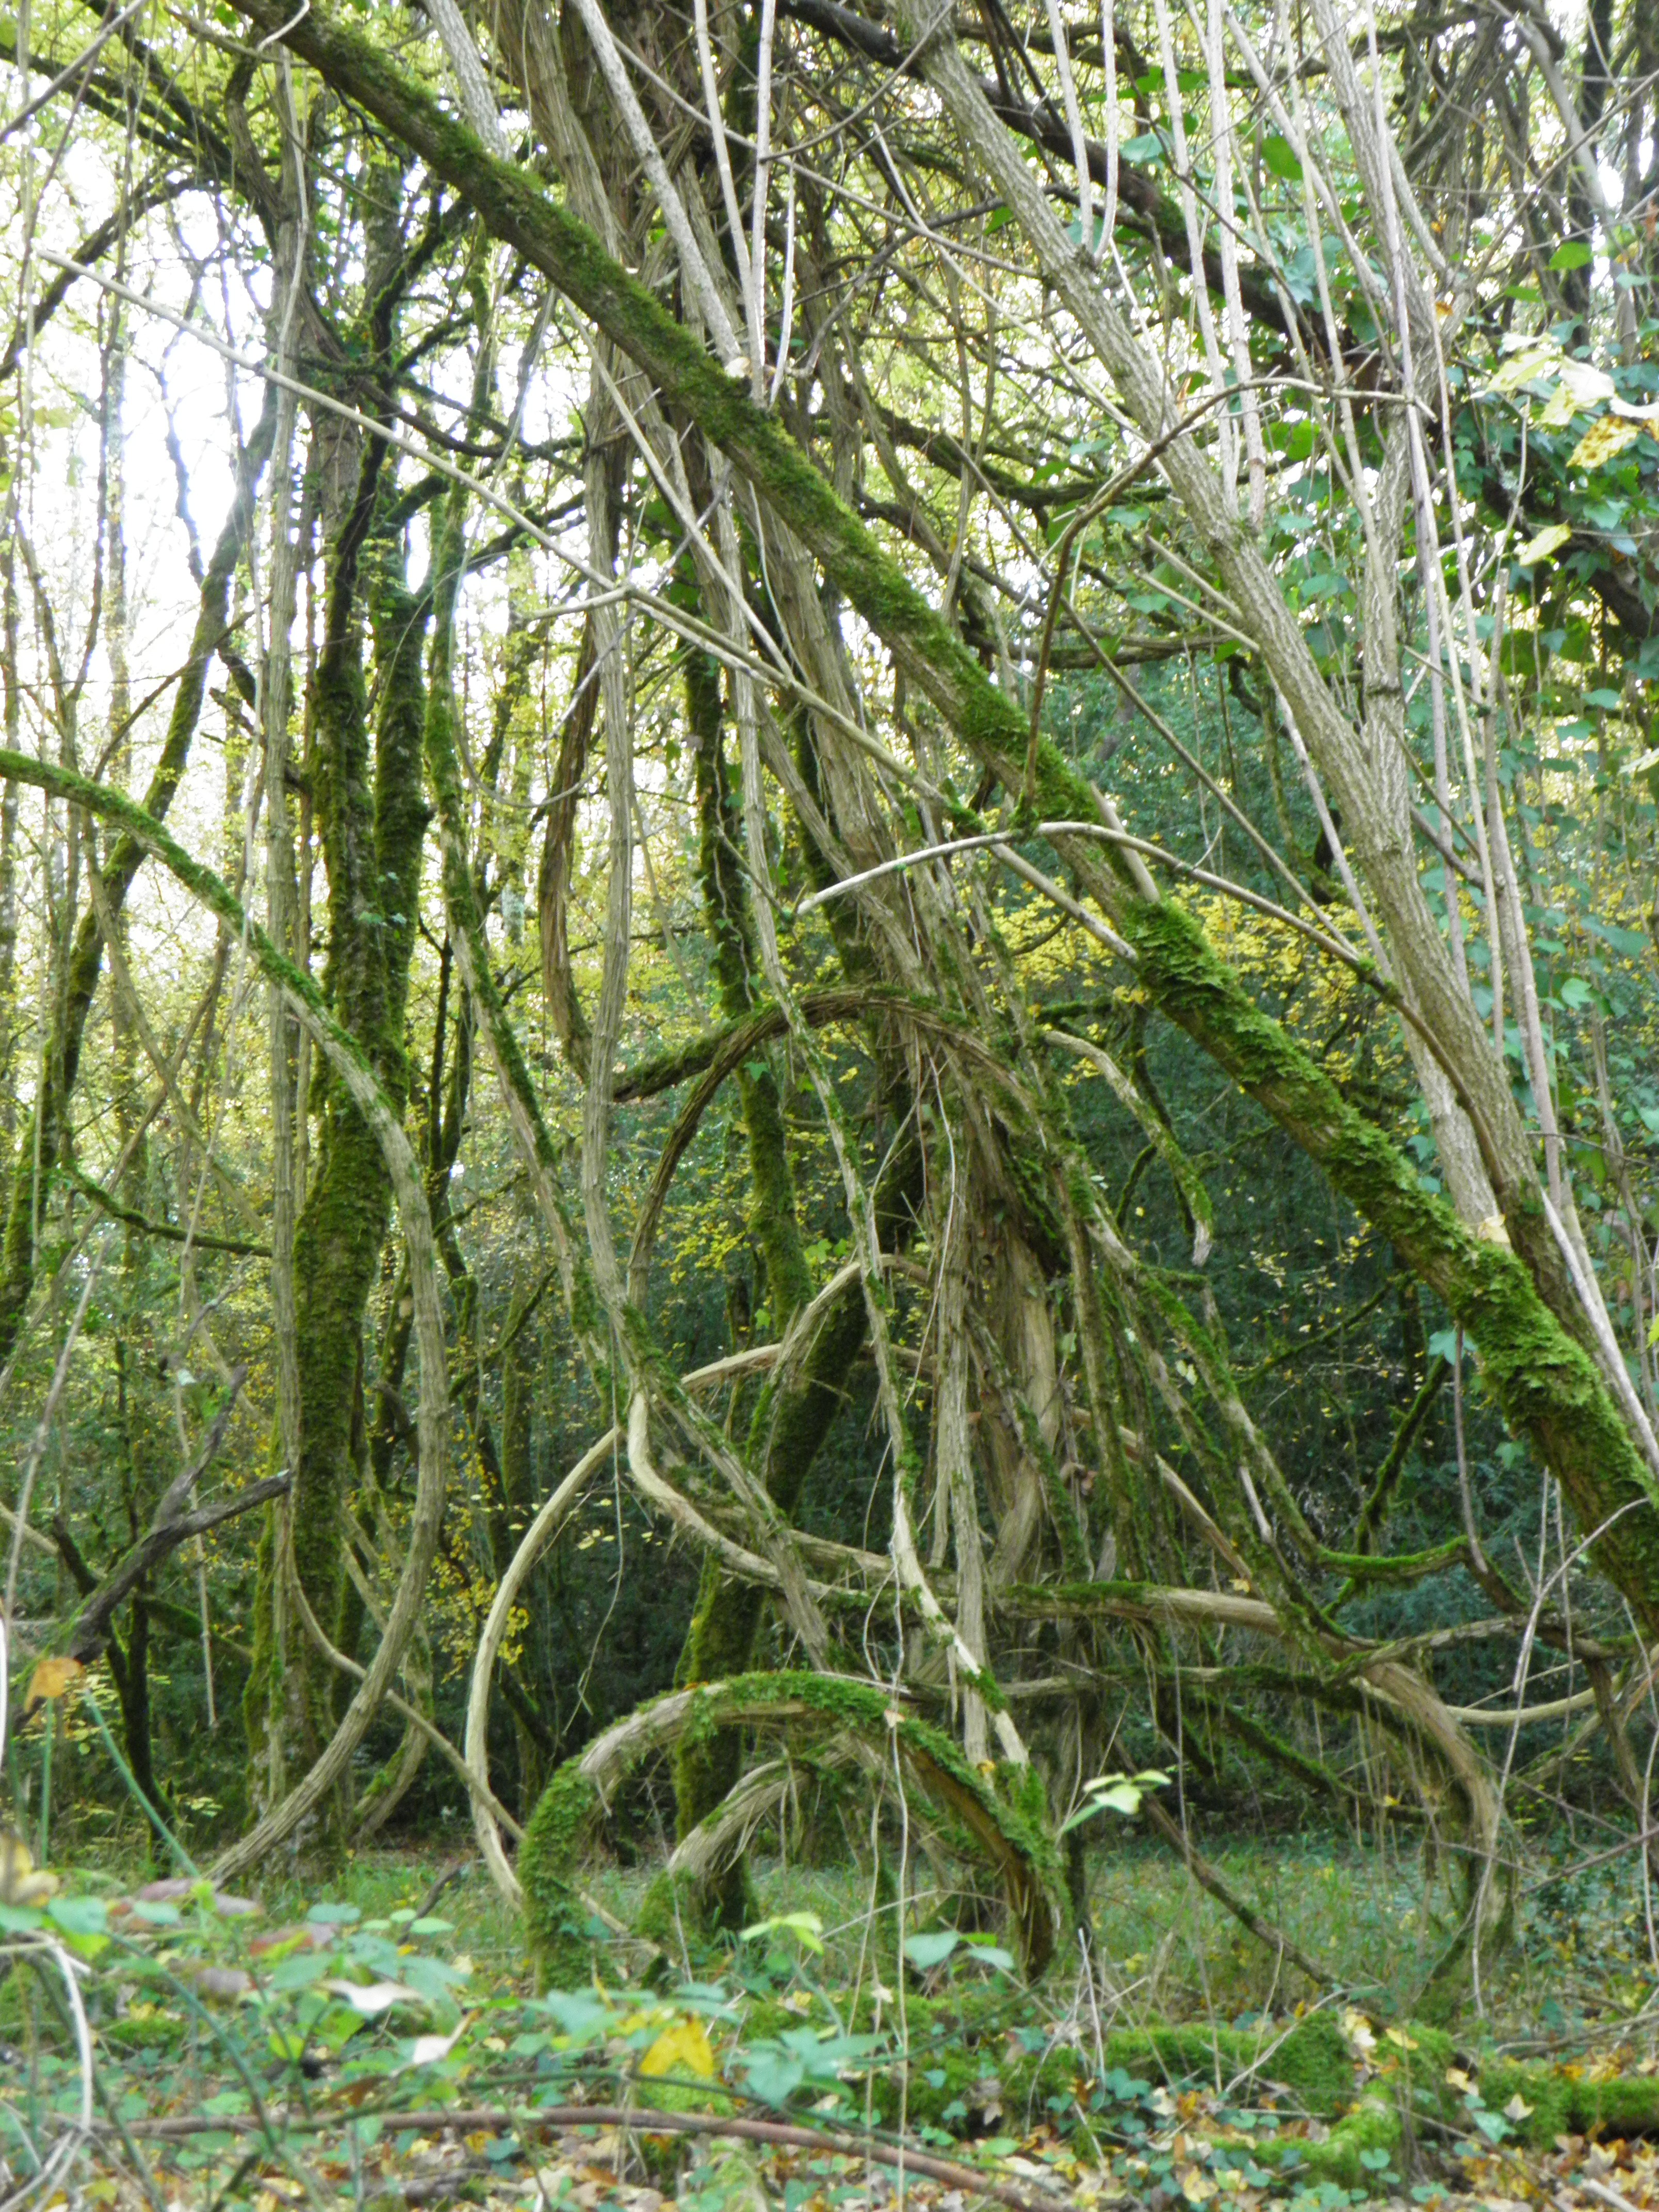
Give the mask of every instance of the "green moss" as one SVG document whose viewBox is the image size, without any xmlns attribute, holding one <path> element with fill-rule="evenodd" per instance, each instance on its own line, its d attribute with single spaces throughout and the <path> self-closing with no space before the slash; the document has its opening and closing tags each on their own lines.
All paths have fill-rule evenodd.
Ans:
<svg viewBox="0 0 1659 2212">
<path fill-rule="evenodd" d="M 356 501 L 331 546 L 327 623 L 313 685 L 316 803 L 328 878 L 326 994 L 400 1116 L 409 1092 L 404 1030 L 427 816 L 422 789 L 422 744 L 427 703 L 422 666 L 426 621 L 404 582 L 401 544 L 386 537 L 379 441 L 368 442 Z M 295 1567 L 314 1616 L 337 1638 L 346 1589 L 343 1547 L 361 1432 L 362 1323 L 392 1217 L 392 1181 L 378 1137 L 342 1079 L 323 1064 L 316 1088 L 322 1115 L 315 1173 L 295 1230 L 294 1262 L 301 1443 L 289 1500 Z M 287 1759 L 301 1770 L 319 1754 L 334 1725 L 336 1675 L 295 1620 L 283 1658 L 289 1694 L 282 1708 Z M 379 711 L 372 730 L 364 659 L 364 612 L 372 617 Z M 277 1707 L 250 1708 L 256 1744 L 265 1742 Z M 343 1798 L 329 1809 L 331 1832 L 346 1817 Z"/>
<path fill-rule="evenodd" d="M 592 1977 L 592 1943 L 584 1933 L 590 1916 L 574 1889 L 571 1876 L 591 1841 L 603 1808 L 598 1791 L 581 1772 L 579 1761 L 571 1761 L 556 1769 L 536 1804 L 518 1856 L 518 1874 L 524 1893 L 527 1943 L 539 1989 L 582 1987 Z"/>
<path fill-rule="evenodd" d="M 1559 2068 L 1494 2060 L 1481 2063 L 1478 2075 L 1480 2095 L 1488 2109 L 1500 2112 L 1516 2097 L 1531 2110 L 1516 2125 L 1516 2132 L 1528 2143 L 1541 2148 L 1553 2147 L 1557 2135 L 1601 2133 L 1609 2136 L 1659 2133 L 1659 2077 L 1623 2075 L 1607 2080 L 1587 2079 Z"/>
<path fill-rule="evenodd" d="M 1103 2043 L 1107 2066 L 1154 2082 L 1218 2084 L 1254 2069 L 1259 2079 L 1279 2083 L 1291 2091 L 1302 2109 L 1311 2117 L 1329 2118 L 1344 2110 L 1353 2096 L 1354 2061 L 1334 2018 L 1321 2012 L 1285 2031 L 1231 2028 L 1200 2024 L 1113 2031 Z"/>
<path fill-rule="evenodd" d="M 961 1832 L 964 1845 L 992 1863 L 1001 1880 L 1028 1974 L 1040 1975 L 1052 1956 L 1060 1921 L 1059 1862 L 1034 1778 L 1011 1786 L 1012 1803 L 968 1762 L 951 1737 L 896 1706 L 883 1690 L 863 1682 L 809 1672 L 748 1674 L 690 1694 L 681 1691 L 639 1710 L 634 1723 L 644 1722 L 659 1707 L 669 1707 L 669 1728 L 635 1725 L 626 1745 L 637 1759 L 661 1748 L 664 1743 L 750 1723 L 795 1731 L 844 1730 L 885 1747 L 896 1742 L 912 1776 Z M 569 1970 L 571 1929 L 581 1926 L 571 1879 L 601 1809 L 597 1790 L 583 1770 L 592 1747 L 556 1771 L 533 1813 L 520 1856 L 520 1875 L 526 1894 L 526 1937 L 538 1978 L 545 1986 Z"/>
<path fill-rule="evenodd" d="M 1364 2162 L 1363 2154 L 1385 2153 L 1392 2159 L 1398 2155 L 1402 2133 L 1399 2108 L 1389 2098 L 1374 2094 L 1366 2096 L 1334 2127 L 1322 2142 L 1297 2139 L 1293 2146 L 1299 2155 L 1297 2177 L 1381 2195 L 1378 2172 Z"/>
<path fill-rule="evenodd" d="M 981 2050 L 963 2049 L 953 2040 L 895 2062 L 877 2075 L 877 2100 L 890 2124 L 897 2126 L 902 2111 L 906 2126 L 963 2127 L 963 2107 L 971 2122 L 989 2104 L 1000 2106 L 1000 2125 L 1017 2132 L 1044 2115 L 1049 2099 L 1072 2100 L 1086 2094 L 1085 2054 L 1069 2045 L 1037 2054 L 1012 2054 L 1006 2039 L 998 2038 Z M 908 2007 L 914 2048 L 916 2037 L 914 2000 Z"/>
</svg>

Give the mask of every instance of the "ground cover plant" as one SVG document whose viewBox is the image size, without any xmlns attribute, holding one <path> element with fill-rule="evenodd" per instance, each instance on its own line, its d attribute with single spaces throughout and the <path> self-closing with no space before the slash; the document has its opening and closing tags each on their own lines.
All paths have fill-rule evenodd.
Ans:
<svg viewBox="0 0 1659 2212">
<path fill-rule="evenodd" d="M 1659 1613 L 1659 28 L 1644 0 L 1101 0 L 857 7 L 836 0 L 29 0 L 0 40 L 0 2204 L 278 2201 L 955 2202 L 1648 2203 L 1655 2120 Z"/>
</svg>

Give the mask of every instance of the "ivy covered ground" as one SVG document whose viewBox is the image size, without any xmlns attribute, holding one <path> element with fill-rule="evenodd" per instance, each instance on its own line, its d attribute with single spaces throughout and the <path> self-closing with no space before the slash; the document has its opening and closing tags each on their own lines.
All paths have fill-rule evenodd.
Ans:
<svg viewBox="0 0 1659 2212">
<path fill-rule="evenodd" d="M 0 2203 L 134 2207 L 478 2205 L 806 2211 L 864 2205 L 1227 2204 L 1328 2212 L 1369 2203 L 1659 2206 L 1659 2022 L 1640 1872 L 1558 1843 L 1538 1853 L 1522 1945 L 1492 1965 L 1478 2013 L 1437 2029 L 1401 2010 L 1401 1996 L 1431 1951 L 1383 1856 L 1347 1845 L 1243 1846 L 1223 1860 L 1229 1880 L 1275 1902 L 1288 1934 L 1352 1967 L 1351 1984 L 1317 1996 L 1299 1988 L 1175 1868 L 1132 1838 L 1108 1856 L 1097 1881 L 1097 1972 L 1066 1960 L 1031 1990 L 996 1942 L 940 1927 L 927 1893 L 872 1902 L 845 1870 L 764 1867 L 754 1929 L 726 1949 L 653 1949 L 612 1930 L 641 1901 L 644 1873 L 595 1873 L 588 1983 L 538 1994 L 525 1970 L 520 1929 L 489 1889 L 459 1832 L 444 1856 L 364 1856 L 327 1887 L 275 1879 L 257 1896 L 109 1864 L 64 1869 L 55 1891 L 15 1861 L 8 1866 L 0 2006 Z"/>
</svg>

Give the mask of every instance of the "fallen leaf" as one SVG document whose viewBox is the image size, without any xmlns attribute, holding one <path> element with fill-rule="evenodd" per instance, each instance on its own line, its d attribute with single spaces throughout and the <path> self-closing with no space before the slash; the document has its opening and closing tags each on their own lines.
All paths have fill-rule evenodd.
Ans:
<svg viewBox="0 0 1659 2212">
<path fill-rule="evenodd" d="M 321 1985 L 325 1990 L 340 1996 L 356 2011 L 366 2017 L 377 2016 L 400 2002 L 425 2003 L 419 1993 L 405 1985 L 387 1979 L 362 1985 L 341 1978 L 325 1978 Z"/>
<path fill-rule="evenodd" d="M 412 2066 L 436 2063 L 447 2056 L 459 2040 L 471 2023 L 471 2015 L 465 2015 L 449 2036 L 433 2034 L 416 2038 L 412 2042 L 407 2063 Z"/>
</svg>

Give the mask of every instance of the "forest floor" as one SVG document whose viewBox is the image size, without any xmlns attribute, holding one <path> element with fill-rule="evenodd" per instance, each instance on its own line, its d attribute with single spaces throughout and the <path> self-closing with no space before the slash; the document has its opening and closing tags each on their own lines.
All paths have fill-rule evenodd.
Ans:
<svg viewBox="0 0 1659 2212">
<path fill-rule="evenodd" d="M 903 1896 L 906 1966 L 896 1971 L 896 1898 L 876 1900 L 847 1869 L 764 1863 L 757 1871 L 759 1933 L 726 1950 L 656 1957 L 627 1941 L 597 1942 L 590 1988 L 535 1996 L 519 1929 L 458 1826 L 427 1850 L 365 1853 L 326 1885 L 282 1873 L 249 1887 L 257 1914 L 181 1880 L 154 1889 L 142 1863 L 76 1865 L 50 1901 L 0 1910 L 0 2202 L 215 2212 L 221 2207 L 474 2205 L 626 2212 L 860 2212 L 860 2207 L 1088 2206 L 1327 2212 L 1359 2206 L 1550 2205 L 1554 2212 L 1659 2212 L 1659 1978 L 1639 1859 L 1595 1859 L 1597 1837 L 1557 1835 L 1530 1856 L 1516 1942 L 1483 1967 L 1480 1996 L 1445 2033 L 1420 2026 L 1414 2011 L 1440 1936 L 1416 1856 L 1328 1839 L 1209 1846 L 1227 1881 L 1331 1971 L 1325 1992 L 1286 1972 L 1168 1856 L 1134 1839 L 1096 1858 L 1097 1974 L 1063 1958 L 1033 1990 L 994 1945 L 942 1935 L 925 1890 Z M 587 1894 L 602 1913 L 628 1921 L 641 1903 L 649 1869 L 593 1869 Z M 70 1977 L 88 2039 L 77 2045 Z"/>
</svg>

